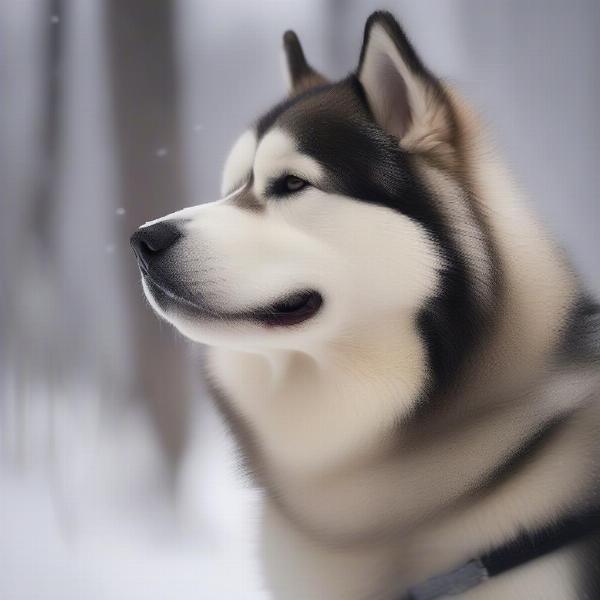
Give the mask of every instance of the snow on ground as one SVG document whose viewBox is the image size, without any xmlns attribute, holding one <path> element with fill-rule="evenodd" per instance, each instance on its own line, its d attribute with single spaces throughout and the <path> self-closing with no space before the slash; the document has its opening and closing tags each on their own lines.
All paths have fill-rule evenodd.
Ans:
<svg viewBox="0 0 600 600">
<path fill-rule="evenodd" d="M 229 441 L 217 416 L 203 407 L 193 427 L 192 440 L 172 493 L 168 492 L 162 472 L 160 456 L 142 414 L 131 409 L 106 412 L 97 397 L 74 403 L 72 394 L 49 412 L 47 401 L 26 402 L 26 443 L 17 444 L 15 403 L 1 402 L 0 455 L 0 599 L 5 600 L 267 600 L 267 595 L 261 592 L 253 545 L 258 505 L 258 493 L 244 486 L 235 470 Z"/>
</svg>

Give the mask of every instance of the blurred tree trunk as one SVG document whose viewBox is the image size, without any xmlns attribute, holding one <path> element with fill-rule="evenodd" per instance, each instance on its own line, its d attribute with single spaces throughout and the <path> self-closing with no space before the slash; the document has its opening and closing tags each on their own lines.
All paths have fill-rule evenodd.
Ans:
<svg viewBox="0 0 600 600">
<path fill-rule="evenodd" d="M 174 26 L 174 3 L 158 0 L 108 0 L 106 5 L 107 17 L 107 41 L 110 54 L 110 62 L 121 202 L 125 212 L 123 236 L 128 236 L 144 222 L 176 210 L 183 203 L 183 195 L 177 119 L 177 92 Z M 170 328 L 161 324 L 145 302 L 133 255 L 123 269 L 132 326 L 136 388 L 133 393 L 145 402 L 167 457 L 173 464 L 177 462 L 183 448 L 187 410 L 188 380 L 186 373 L 187 363 L 184 344 Z"/>
<path fill-rule="evenodd" d="M 35 240 L 41 245 L 40 250 L 45 254 L 48 261 L 55 259 L 51 236 L 52 220 L 56 214 L 57 194 L 57 179 L 60 168 L 60 107 L 62 99 L 64 28 L 62 24 L 58 27 L 59 21 L 54 21 L 64 15 L 63 0 L 49 0 L 45 19 L 46 49 L 42 74 L 45 79 L 44 88 L 46 95 L 44 105 L 44 115 L 42 120 L 40 168 L 36 183 L 32 205 L 31 225 Z"/>
<path fill-rule="evenodd" d="M 39 91 L 42 99 L 36 107 L 40 115 L 28 115 L 34 122 L 36 146 L 33 150 L 26 184 L 22 181 L 22 187 L 8 201 L 15 202 L 24 215 L 23 221 L 16 219 L 18 233 L 9 249 L 14 253 L 13 265 L 18 267 L 9 276 L 0 316 L 0 329 L 6 337 L 3 349 L 15 375 L 15 398 L 16 460 L 21 467 L 27 463 L 31 406 L 34 400 L 31 393 L 31 381 L 42 381 L 49 391 L 47 408 L 50 423 L 54 408 L 56 383 L 69 362 L 60 321 L 60 292 L 57 263 L 58 242 L 55 221 L 59 199 L 58 176 L 61 164 L 61 104 L 63 100 L 64 28 L 58 26 L 58 16 L 63 14 L 63 0 L 48 0 L 39 6 L 41 21 L 39 33 L 42 37 L 38 55 L 40 80 Z M 51 463 L 54 449 L 54 431 L 49 426 L 46 457 Z M 14 230 L 5 232 L 9 239 L 16 234 Z M 29 17 L 35 19 L 35 13 L 29 13 Z M 10 184 L 7 192 L 11 195 Z"/>
</svg>

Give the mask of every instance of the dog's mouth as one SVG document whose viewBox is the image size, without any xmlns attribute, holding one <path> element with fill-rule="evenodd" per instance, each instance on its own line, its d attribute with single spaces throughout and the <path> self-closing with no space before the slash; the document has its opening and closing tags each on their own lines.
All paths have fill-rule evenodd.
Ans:
<svg viewBox="0 0 600 600">
<path fill-rule="evenodd" d="M 309 289 L 289 293 L 271 304 L 264 306 L 236 312 L 222 311 L 206 305 L 200 302 L 176 293 L 163 283 L 159 283 L 144 265 L 140 264 L 139 268 L 152 294 L 162 307 L 167 308 L 169 304 L 174 305 L 195 316 L 221 322 L 248 321 L 258 323 L 271 328 L 296 326 L 308 320 L 316 315 L 323 305 L 323 297 L 319 292 Z"/>
<path fill-rule="evenodd" d="M 305 290 L 290 294 L 269 306 L 263 309 L 252 311 L 253 318 L 267 326 L 271 327 L 288 326 L 297 325 L 313 317 L 320 309 L 323 303 L 323 299 L 320 293 L 313 290 Z"/>
</svg>

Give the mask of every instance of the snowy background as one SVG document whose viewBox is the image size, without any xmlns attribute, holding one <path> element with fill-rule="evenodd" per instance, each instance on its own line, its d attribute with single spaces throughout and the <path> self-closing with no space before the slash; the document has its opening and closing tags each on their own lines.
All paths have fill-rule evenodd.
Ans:
<svg viewBox="0 0 600 600">
<path fill-rule="evenodd" d="M 295 28 L 313 65 L 335 78 L 356 66 L 365 17 L 380 3 L 348 0 L 247 1 L 155 0 L 0 0 L 0 600 L 264 599 L 253 547 L 259 497 L 237 472 L 229 438 L 207 399 L 199 376 L 202 350 L 185 342 L 152 315 L 143 300 L 127 237 L 141 223 L 181 207 L 217 198 L 221 163 L 239 131 L 284 93 L 279 42 L 284 29 Z M 600 233 L 600 69 L 600 4 L 595 0 L 407 0 L 388 2 L 434 70 L 458 85 L 480 107 L 523 187 L 569 251 L 591 289 L 600 292 L 598 257 Z"/>
</svg>

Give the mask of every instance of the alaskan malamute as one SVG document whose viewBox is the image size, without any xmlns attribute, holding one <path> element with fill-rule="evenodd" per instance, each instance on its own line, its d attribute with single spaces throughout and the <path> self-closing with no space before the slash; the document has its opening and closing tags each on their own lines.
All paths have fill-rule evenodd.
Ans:
<svg viewBox="0 0 600 600">
<path fill-rule="evenodd" d="M 368 19 L 357 70 L 334 84 L 309 66 L 294 32 L 283 35 L 290 94 L 242 133 L 225 162 L 221 200 L 175 212 L 143 226 L 132 237 L 146 297 L 156 312 L 192 340 L 209 345 L 207 372 L 217 401 L 239 443 L 242 456 L 265 496 L 261 545 L 265 583 L 274 598 L 299 600 L 430 599 L 456 595 L 470 599 L 600 599 L 600 404 L 600 315 L 561 251 L 534 218 L 494 152 L 476 115 L 456 92 L 428 71 L 392 15 L 378 11 Z"/>
</svg>

